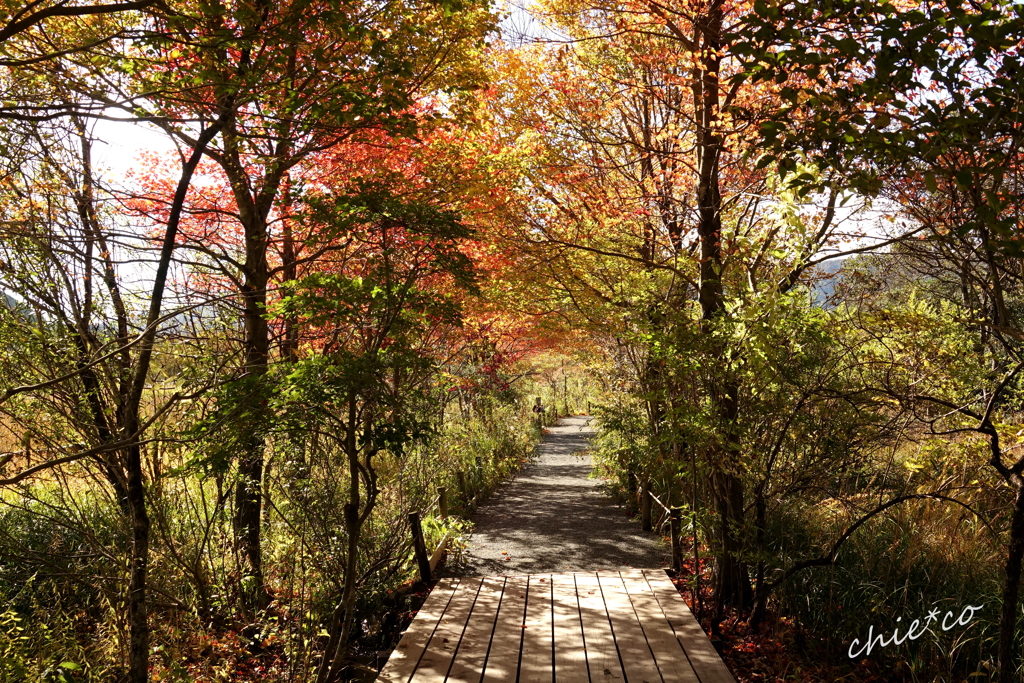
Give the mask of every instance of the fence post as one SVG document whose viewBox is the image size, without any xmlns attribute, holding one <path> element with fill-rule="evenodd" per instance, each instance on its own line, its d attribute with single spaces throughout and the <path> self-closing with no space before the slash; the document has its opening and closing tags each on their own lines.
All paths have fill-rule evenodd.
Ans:
<svg viewBox="0 0 1024 683">
<path fill-rule="evenodd" d="M 447 489 L 443 486 L 438 486 L 438 502 L 440 515 L 443 517 L 448 517 L 448 506 Z"/>
<path fill-rule="evenodd" d="M 650 481 L 649 477 L 645 475 L 642 480 L 643 481 L 641 494 L 642 498 L 641 503 L 641 519 L 643 531 L 648 532 L 652 531 L 652 502 L 650 494 Z"/>
<path fill-rule="evenodd" d="M 467 506 L 469 503 L 469 494 L 467 488 L 466 478 L 463 470 L 458 470 L 456 473 L 457 484 L 462 498 Z"/>
<path fill-rule="evenodd" d="M 418 512 L 409 512 L 408 517 L 409 523 L 412 531 L 415 557 L 418 565 L 421 579 L 425 584 L 431 582 L 431 571 Z"/>
<path fill-rule="evenodd" d="M 632 514 L 637 510 L 636 503 L 637 505 L 636 494 L 638 487 L 638 481 L 635 471 L 632 466 L 627 468 L 627 479 L 626 486 L 629 496 L 627 499 L 627 509 Z"/>
<path fill-rule="evenodd" d="M 681 522 L 681 508 L 672 508 L 669 515 L 670 519 L 671 546 L 674 569 L 680 573 L 682 569 L 682 553 L 680 544 Z"/>
</svg>

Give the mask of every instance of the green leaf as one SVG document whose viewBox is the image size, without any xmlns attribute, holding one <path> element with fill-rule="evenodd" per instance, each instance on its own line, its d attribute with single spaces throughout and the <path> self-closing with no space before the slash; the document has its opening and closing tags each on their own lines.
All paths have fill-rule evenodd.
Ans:
<svg viewBox="0 0 1024 683">
<path fill-rule="evenodd" d="M 924 177 L 925 185 L 929 192 L 936 193 L 938 192 L 938 187 L 934 173 L 930 171 L 924 172 Z"/>
</svg>

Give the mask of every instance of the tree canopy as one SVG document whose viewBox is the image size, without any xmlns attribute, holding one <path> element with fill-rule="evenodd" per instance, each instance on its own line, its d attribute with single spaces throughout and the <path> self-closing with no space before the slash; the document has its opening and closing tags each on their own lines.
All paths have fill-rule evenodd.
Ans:
<svg viewBox="0 0 1024 683">
<path fill-rule="evenodd" d="M 612 494 L 651 528 L 650 495 L 671 508 L 678 527 L 676 581 L 740 680 L 765 680 L 799 667 L 813 680 L 1019 680 L 1024 552 L 1022 171 L 1024 6 L 1017 2 L 809 0 L 543 0 L 513 11 L 473 0 L 0 1 L 0 680 L 218 680 L 331 682 L 371 677 L 370 655 L 391 648 L 417 606 L 411 512 L 431 543 L 466 535 L 476 502 L 527 460 L 553 414 L 592 413 L 599 428 L 591 453 Z M 861 658 L 847 653 L 854 635 L 943 601 L 985 606 L 962 639 L 940 631 Z M 138 149 L 126 178 L 104 169 L 104 146 L 143 127 L 166 140 L 162 149 Z"/>
</svg>

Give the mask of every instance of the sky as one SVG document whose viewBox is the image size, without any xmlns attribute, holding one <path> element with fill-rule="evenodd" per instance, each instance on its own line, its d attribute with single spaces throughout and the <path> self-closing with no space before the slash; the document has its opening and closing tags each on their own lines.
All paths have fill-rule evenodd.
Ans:
<svg viewBox="0 0 1024 683">
<path fill-rule="evenodd" d="M 96 167 L 107 170 L 107 179 L 117 181 L 126 177 L 128 173 L 136 167 L 139 154 L 143 151 L 172 152 L 174 147 L 165 134 L 156 127 L 122 121 L 98 120 L 95 128 L 96 136 L 103 143 L 94 151 Z M 545 31 L 535 17 L 527 9 L 532 0 L 507 0 L 502 11 L 504 16 L 500 26 L 501 36 L 506 42 L 515 43 L 545 35 Z"/>
<path fill-rule="evenodd" d="M 120 121 L 98 120 L 95 126 L 95 133 L 100 143 L 94 150 L 94 166 L 104 172 L 104 180 L 116 182 L 122 182 L 131 171 L 137 167 L 139 155 L 145 151 L 170 152 L 175 148 L 165 133 L 149 125 Z"/>
<path fill-rule="evenodd" d="M 98 120 L 95 125 L 96 136 L 100 142 L 94 152 L 94 166 L 102 172 L 103 179 L 116 185 L 125 183 L 137 168 L 140 154 L 145 151 L 164 153 L 174 153 L 175 147 L 166 134 L 153 126 L 126 121 Z M 555 38 L 528 9 L 532 0 L 506 0 L 503 12 L 504 16 L 500 26 L 503 41 L 514 44 L 540 39 L 551 39 Z M 840 209 L 837 216 L 845 222 L 843 232 L 865 234 L 869 237 L 849 237 L 835 247 L 840 250 L 863 247 L 884 239 L 885 229 L 884 214 L 893 210 L 881 206 L 860 216 L 853 216 L 850 208 Z"/>
</svg>

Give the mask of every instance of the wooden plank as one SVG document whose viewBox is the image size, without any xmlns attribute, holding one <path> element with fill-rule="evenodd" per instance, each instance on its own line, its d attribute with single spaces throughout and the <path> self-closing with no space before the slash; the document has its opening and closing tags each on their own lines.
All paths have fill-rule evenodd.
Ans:
<svg viewBox="0 0 1024 683">
<path fill-rule="evenodd" d="M 654 657 L 664 683 L 700 683 L 682 647 L 643 574 L 641 570 L 622 570 L 620 575 L 634 611 L 647 639 L 647 643 Z"/>
<path fill-rule="evenodd" d="M 482 683 L 505 683 L 514 682 L 517 677 L 523 632 L 524 618 L 528 580 L 526 576 L 508 576 L 506 580 L 498 617 L 496 621 L 485 666 Z"/>
<path fill-rule="evenodd" d="M 554 678 L 553 655 L 552 610 L 551 585 L 550 575 L 531 575 L 529 579 L 522 648 L 520 663 L 518 683 L 553 683 Z"/>
<path fill-rule="evenodd" d="M 575 574 L 581 616 L 589 675 L 591 683 L 611 683 L 623 681 L 623 674 L 605 605 L 596 574 L 584 573 Z"/>
<path fill-rule="evenodd" d="M 597 576 L 609 615 L 620 660 L 628 683 L 662 683 L 662 679 L 643 630 L 640 625 L 618 572 L 599 572 Z"/>
<path fill-rule="evenodd" d="M 411 680 L 414 683 L 442 683 L 445 679 L 470 616 L 482 582 L 482 578 L 462 578 L 446 610 L 432 636 Z"/>
<path fill-rule="evenodd" d="M 504 589 L 505 578 L 501 576 L 483 578 L 471 616 L 460 641 L 447 679 L 448 683 L 479 683 L 482 676 L 490 645 L 496 619 L 499 613 Z"/>
<path fill-rule="evenodd" d="M 575 581 L 573 574 L 555 574 L 551 576 L 552 588 L 552 609 L 554 640 L 554 661 L 555 683 L 589 683 L 581 620 Z"/>
<path fill-rule="evenodd" d="M 445 551 L 449 540 L 450 534 L 446 533 L 437 546 L 429 559 L 429 565 L 432 572 L 435 570 Z"/>
<path fill-rule="evenodd" d="M 673 629 L 701 683 L 736 683 L 735 679 L 724 664 L 701 627 L 693 616 L 682 597 L 662 570 L 644 570 L 644 575 L 648 583 Z"/>
<path fill-rule="evenodd" d="M 431 592 L 376 679 L 381 683 L 407 683 L 415 670 L 417 664 L 459 583 L 458 579 L 447 578 L 439 581 Z"/>
</svg>

